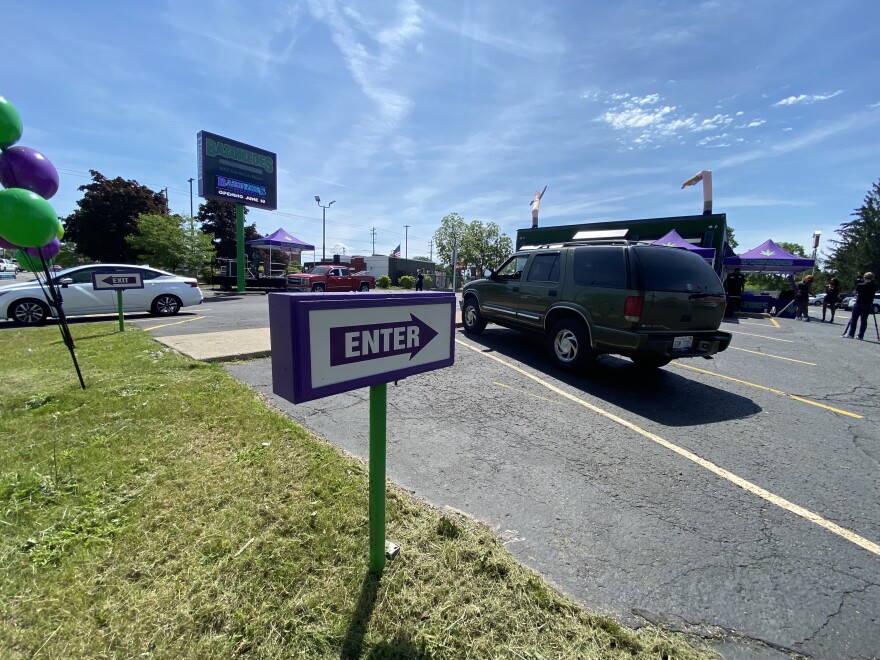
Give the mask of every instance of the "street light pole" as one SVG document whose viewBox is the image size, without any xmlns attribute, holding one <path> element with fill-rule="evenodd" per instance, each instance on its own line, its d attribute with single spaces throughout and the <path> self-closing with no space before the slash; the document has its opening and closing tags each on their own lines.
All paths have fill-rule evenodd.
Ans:
<svg viewBox="0 0 880 660">
<path fill-rule="evenodd" d="M 191 176 L 188 180 L 190 188 L 190 217 L 193 217 L 193 182 L 194 180 Z"/>
<path fill-rule="evenodd" d="M 408 259 L 408 229 L 411 225 L 405 225 L 405 259 Z"/>
<path fill-rule="evenodd" d="M 813 253 L 812 255 L 814 262 L 812 273 L 815 277 L 817 255 L 821 232 L 820 230 L 815 230 L 813 233 Z"/>
<path fill-rule="evenodd" d="M 326 259 L 325 249 L 326 239 L 326 209 L 330 207 L 336 200 L 331 201 L 326 206 L 321 204 L 320 196 L 314 196 L 316 202 L 322 209 L 322 263 L 324 263 Z"/>
</svg>

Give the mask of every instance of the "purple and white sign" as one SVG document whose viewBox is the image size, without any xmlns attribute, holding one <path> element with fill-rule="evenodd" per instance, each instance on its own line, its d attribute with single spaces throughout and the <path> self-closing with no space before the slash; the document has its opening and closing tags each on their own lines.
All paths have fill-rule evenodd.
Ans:
<svg viewBox="0 0 880 660">
<path fill-rule="evenodd" d="M 453 365 L 454 358 L 455 297 L 450 293 L 355 293 L 273 293 L 269 295 L 270 332 L 272 355 L 273 391 L 287 400 L 299 403 L 371 385 L 399 380 L 408 376 Z"/>
<path fill-rule="evenodd" d="M 128 272 L 94 272 L 92 275 L 93 290 L 121 290 L 135 288 L 144 288 L 141 272 L 134 271 Z"/>
</svg>

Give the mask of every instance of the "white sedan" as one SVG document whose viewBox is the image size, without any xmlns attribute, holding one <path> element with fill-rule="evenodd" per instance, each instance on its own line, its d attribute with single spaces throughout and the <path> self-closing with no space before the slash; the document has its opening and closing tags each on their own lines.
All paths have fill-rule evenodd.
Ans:
<svg viewBox="0 0 880 660">
<path fill-rule="evenodd" d="M 97 273 L 138 273 L 144 287 L 122 290 L 123 312 L 145 311 L 162 317 L 177 314 L 181 307 L 202 304 L 203 296 L 196 279 L 176 275 L 150 267 L 119 264 L 93 264 L 65 269 L 54 275 L 51 280 L 60 286 L 65 315 L 101 314 L 118 312 L 116 290 L 94 290 L 92 274 Z M 0 318 L 7 318 L 20 325 L 36 325 L 55 315 L 55 311 L 47 302 L 47 295 L 40 280 L 0 287 Z"/>
<path fill-rule="evenodd" d="M 880 294 L 875 294 L 873 302 L 873 313 L 875 314 L 880 313 Z M 853 296 L 847 299 L 846 304 L 846 309 L 850 311 L 854 309 L 856 298 L 857 297 Z"/>
</svg>

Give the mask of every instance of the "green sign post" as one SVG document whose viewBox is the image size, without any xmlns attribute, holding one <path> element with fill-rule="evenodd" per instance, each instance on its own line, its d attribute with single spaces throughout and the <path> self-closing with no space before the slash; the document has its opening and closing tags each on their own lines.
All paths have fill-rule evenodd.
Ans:
<svg viewBox="0 0 880 660">
<path fill-rule="evenodd" d="M 381 574 L 385 564 L 385 521 L 386 464 L 387 383 L 370 386 L 369 479 L 369 571 L 374 574 Z"/>
<path fill-rule="evenodd" d="M 244 204 L 236 204 L 236 237 L 237 259 L 237 289 L 239 293 L 244 292 L 246 287 L 245 278 L 246 263 L 245 258 L 244 223 Z"/>
<path fill-rule="evenodd" d="M 116 290 L 117 299 L 117 303 L 119 319 L 119 327 L 121 332 L 124 332 L 124 320 L 123 307 L 122 290 Z"/>
</svg>

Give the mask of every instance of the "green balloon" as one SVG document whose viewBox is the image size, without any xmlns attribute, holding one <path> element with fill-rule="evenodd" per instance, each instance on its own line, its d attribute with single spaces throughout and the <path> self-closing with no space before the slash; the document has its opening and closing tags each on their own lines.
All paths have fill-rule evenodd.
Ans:
<svg viewBox="0 0 880 660">
<path fill-rule="evenodd" d="M 60 227 L 60 222 L 52 206 L 44 199 L 35 193 L 19 188 L 11 188 L 0 191 L 0 236 L 9 242 L 22 247 L 42 247 L 56 237 Z"/>
<path fill-rule="evenodd" d="M 32 272 L 38 273 L 43 272 L 43 268 L 39 259 L 32 257 L 22 249 L 18 249 L 15 254 L 15 257 L 21 267 Z"/>
<path fill-rule="evenodd" d="M 58 226 L 58 230 L 56 234 L 56 236 L 60 241 L 64 238 L 65 230 L 59 219 Z"/>
<path fill-rule="evenodd" d="M 16 110 L 4 97 L 0 96 L 0 149 L 5 149 L 15 144 L 21 137 L 23 130 L 23 125 L 20 116 Z"/>
</svg>

